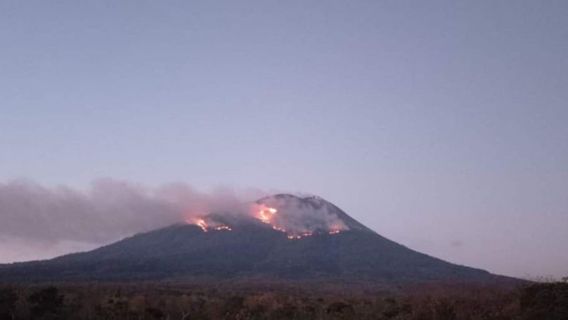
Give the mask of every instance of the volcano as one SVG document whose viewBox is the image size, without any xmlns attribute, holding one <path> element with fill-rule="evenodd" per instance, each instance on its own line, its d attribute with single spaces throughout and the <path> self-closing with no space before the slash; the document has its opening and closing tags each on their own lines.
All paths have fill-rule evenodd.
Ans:
<svg viewBox="0 0 568 320">
<path fill-rule="evenodd" d="M 260 199 L 251 205 L 254 210 L 250 216 L 227 213 L 214 213 L 183 223 L 145 233 L 138 234 L 92 251 L 66 255 L 49 260 L 0 265 L 0 282 L 43 281 L 111 281 L 158 280 L 189 281 L 202 279 L 223 280 L 269 279 L 283 281 L 310 281 L 314 280 L 392 284 L 443 281 L 491 282 L 507 279 L 481 270 L 454 264 L 417 252 L 381 236 L 357 221 L 333 204 L 319 197 L 281 194 Z"/>
</svg>

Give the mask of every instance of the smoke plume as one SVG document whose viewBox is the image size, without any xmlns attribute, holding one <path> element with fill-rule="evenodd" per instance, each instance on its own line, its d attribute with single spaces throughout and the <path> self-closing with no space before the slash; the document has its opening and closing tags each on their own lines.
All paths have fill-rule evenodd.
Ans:
<svg viewBox="0 0 568 320">
<path fill-rule="evenodd" d="M 128 182 L 107 179 L 94 182 L 88 190 L 79 190 L 66 187 L 45 187 L 28 181 L 17 181 L 0 184 L 0 242 L 9 243 L 17 239 L 39 242 L 45 245 L 58 245 L 65 242 L 76 243 L 107 243 L 132 234 L 165 226 L 214 211 L 245 211 L 243 204 L 263 193 L 256 191 L 235 191 L 231 189 L 219 189 L 212 192 L 201 192 L 184 183 L 171 184 L 156 188 L 149 188 Z"/>
<path fill-rule="evenodd" d="M 222 221 L 232 221 L 229 217 L 255 219 L 285 234 L 291 239 L 298 239 L 318 233 L 327 232 L 333 234 L 350 229 L 328 202 L 316 197 L 306 197 L 287 195 L 265 197 L 257 202 L 253 201 L 266 194 L 257 190 L 237 190 L 226 188 L 208 192 L 199 191 L 184 183 L 170 184 L 155 188 L 151 188 L 119 180 L 106 179 L 95 181 L 86 191 L 65 187 L 45 187 L 29 181 L 17 181 L 0 184 L 0 263 L 33 258 L 48 258 L 65 253 L 91 249 L 137 233 L 151 230 L 181 222 L 194 224 L 205 230 L 233 230 Z"/>
<path fill-rule="evenodd" d="M 300 196 L 278 195 L 259 200 L 260 205 L 278 209 L 272 214 L 269 212 L 265 213 L 261 220 L 271 224 L 275 229 L 285 231 L 289 236 L 294 237 L 310 235 L 316 232 L 338 232 L 350 229 L 339 216 L 336 208 L 332 208 L 328 202 L 320 198 L 313 196 Z"/>
</svg>

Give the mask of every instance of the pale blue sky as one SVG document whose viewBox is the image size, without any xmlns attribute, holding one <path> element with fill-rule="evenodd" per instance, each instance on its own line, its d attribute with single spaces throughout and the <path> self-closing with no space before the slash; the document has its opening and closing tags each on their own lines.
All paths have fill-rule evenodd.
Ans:
<svg viewBox="0 0 568 320">
<path fill-rule="evenodd" d="M 0 1 L 0 182 L 24 177 L 46 185 L 86 186 L 95 178 L 110 177 L 154 185 L 180 180 L 205 189 L 220 185 L 315 193 L 329 199 L 378 232 L 411 247 L 448 260 L 515 276 L 568 275 L 568 1 L 78 1 Z"/>
</svg>

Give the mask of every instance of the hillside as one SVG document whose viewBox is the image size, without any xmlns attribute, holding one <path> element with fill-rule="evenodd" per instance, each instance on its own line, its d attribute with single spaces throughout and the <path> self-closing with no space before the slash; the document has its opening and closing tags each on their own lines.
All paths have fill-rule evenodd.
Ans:
<svg viewBox="0 0 568 320">
<path fill-rule="evenodd" d="M 268 279 L 273 280 L 367 282 L 388 284 L 439 281 L 456 281 L 479 282 L 510 281 L 506 278 L 493 275 L 485 271 L 449 263 L 412 250 L 383 237 L 364 226 L 332 204 L 320 198 L 278 195 L 258 200 L 255 205 L 265 206 L 275 211 L 270 218 L 259 219 L 254 216 L 244 216 L 220 214 L 207 216 L 206 220 L 193 224 L 179 224 L 130 237 L 110 245 L 88 252 L 67 255 L 50 260 L 0 266 L 0 282 L 23 281 L 73 281 L 94 280 L 117 281 L 144 280 L 172 280 L 221 279 L 225 280 Z M 305 219 L 310 216 L 309 223 L 299 225 L 297 218 Z"/>
</svg>

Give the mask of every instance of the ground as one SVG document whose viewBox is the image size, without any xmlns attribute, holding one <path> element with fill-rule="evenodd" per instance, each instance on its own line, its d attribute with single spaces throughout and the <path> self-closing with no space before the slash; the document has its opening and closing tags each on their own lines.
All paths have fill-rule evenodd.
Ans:
<svg viewBox="0 0 568 320">
<path fill-rule="evenodd" d="M 322 291 L 314 288 L 290 287 L 230 286 L 216 287 L 212 286 L 150 283 L 128 284 L 68 284 L 12 286 L 0 286 L 0 319 L 162 319 L 324 319 L 405 319 L 422 320 L 479 319 L 568 320 L 568 283 L 532 284 L 514 288 L 481 287 L 477 286 L 425 285 L 385 292 L 347 289 Z"/>
</svg>

